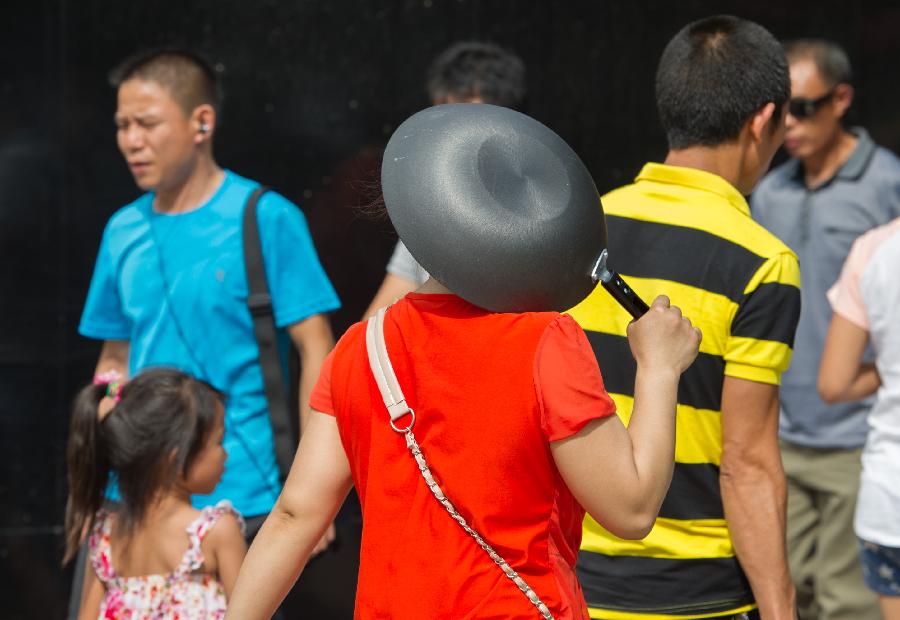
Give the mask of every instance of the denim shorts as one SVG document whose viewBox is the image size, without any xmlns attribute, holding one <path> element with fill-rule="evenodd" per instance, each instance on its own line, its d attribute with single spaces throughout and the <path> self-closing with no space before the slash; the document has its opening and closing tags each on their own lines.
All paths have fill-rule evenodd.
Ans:
<svg viewBox="0 0 900 620">
<path fill-rule="evenodd" d="M 900 548 L 882 546 L 877 544 L 860 539 L 860 557 L 864 579 L 867 586 L 872 590 L 882 596 L 900 596 Z"/>
</svg>

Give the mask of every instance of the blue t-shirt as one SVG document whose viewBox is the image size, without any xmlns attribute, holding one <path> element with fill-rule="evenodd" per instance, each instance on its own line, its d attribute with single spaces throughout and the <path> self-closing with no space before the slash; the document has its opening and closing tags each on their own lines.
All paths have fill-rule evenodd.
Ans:
<svg viewBox="0 0 900 620">
<path fill-rule="evenodd" d="M 176 367 L 210 383 L 227 394 L 224 444 L 228 454 L 224 476 L 212 495 L 194 497 L 195 507 L 211 505 L 228 498 L 243 515 L 253 516 L 269 512 L 281 489 L 252 319 L 246 304 L 248 288 L 243 257 L 242 212 L 249 194 L 259 185 L 226 170 L 224 181 L 209 201 L 192 211 L 170 215 L 153 212 L 153 193 L 145 194 L 113 215 L 104 232 L 79 329 L 84 337 L 130 341 L 129 371 L 132 375 L 152 366 Z M 258 203 L 258 222 L 267 277 L 281 339 L 288 339 L 283 328 L 316 314 L 335 310 L 341 304 L 320 264 L 302 212 L 282 196 L 268 191 Z"/>
</svg>

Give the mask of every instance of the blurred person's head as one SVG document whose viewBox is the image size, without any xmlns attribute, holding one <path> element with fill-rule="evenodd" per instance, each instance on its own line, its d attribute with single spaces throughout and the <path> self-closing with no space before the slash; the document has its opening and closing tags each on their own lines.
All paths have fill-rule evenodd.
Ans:
<svg viewBox="0 0 900 620">
<path fill-rule="evenodd" d="M 474 41 L 466 41 L 453 44 L 436 57 L 427 71 L 427 92 L 433 104 L 454 103 L 487 103 L 517 109 L 521 107 L 526 93 L 524 64 L 518 56 L 494 44 Z"/>
<path fill-rule="evenodd" d="M 802 160 L 825 152 L 833 145 L 843 130 L 842 120 L 852 103 L 854 92 L 852 85 L 852 70 L 848 57 L 842 48 L 830 41 L 819 39 L 800 39 L 784 43 L 784 48 L 789 64 L 791 83 L 791 98 L 786 123 L 785 148 L 790 155 Z"/>
<path fill-rule="evenodd" d="M 656 73 L 656 100 L 661 123 L 667 135 L 670 152 L 698 148 L 716 149 L 725 148 L 734 153 L 739 169 L 733 182 L 742 193 L 749 193 L 768 167 L 783 138 L 785 109 L 790 94 L 789 72 L 782 47 L 768 31 L 756 23 L 731 16 L 714 16 L 688 24 L 666 45 Z"/>
<path fill-rule="evenodd" d="M 185 182 L 203 158 L 212 159 L 211 144 L 221 103 L 221 95 L 214 69 L 202 58 L 188 50 L 166 49 L 143 53 L 127 59 L 111 73 L 110 80 L 118 93 L 115 118 L 118 145 L 140 189 L 159 191 L 178 187 Z"/>
</svg>

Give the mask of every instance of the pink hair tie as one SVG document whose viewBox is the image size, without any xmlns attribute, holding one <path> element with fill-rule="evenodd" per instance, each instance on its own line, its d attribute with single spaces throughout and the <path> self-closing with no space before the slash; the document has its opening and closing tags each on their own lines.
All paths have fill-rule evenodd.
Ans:
<svg viewBox="0 0 900 620">
<path fill-rule="evenodd" d="M 106 385 L 106 396 L 111 398 L 116 402 L 120 402 L 120 394 L 123 382 L 123 375 L 116 370 L 109 370 L 102 373 L 96 374 L 93 379 L 93 385 Z"/>
<path fill-rule="evenodd" d="M 93 379 L 93 385 L 104 385 L 113 382 L 120 382 L 123 377 L 121 373 L 113 368 L 104 372 L 96 374 Z"/>
</svg>

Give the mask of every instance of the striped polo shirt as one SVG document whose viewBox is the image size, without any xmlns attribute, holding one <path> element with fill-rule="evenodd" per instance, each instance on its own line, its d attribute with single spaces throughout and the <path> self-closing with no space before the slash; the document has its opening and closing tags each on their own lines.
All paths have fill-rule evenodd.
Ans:
<svg viewBox="0 0 900 620">
<path fill-rule="evenodd" d="M 675 465 L 672 482 L 652 532 L 642 541 L 625 541 L 614 536 L 587 516 L 577 571 L 593 618 L 696 618 L 737 613 L 754 608 L 753 594 L 735 555 L 725 519 L 719 484 L 719 467 L 722 450 L 721 398 L 725 375 L 777 386 L 790 361 L 793 337 L 800 311 L 799 268 L 795 253 L 751 218 L 745 197 L 721 177 L 700 170 L 649 163 L 643 169 L 634 184 L 615 190 L 602 198 L 608 224 L 610 263 L 649 304 L 657 295 L 666 294 L 703 333 L 699 356 L 681 378 L 678 389 Z M 585 329 L 621 418 L 627 424 L 632 412 L 636 366 L 625 335 L 631 317 L 599 286 L 587 299 L 569 312 Z"/>
</svg>

